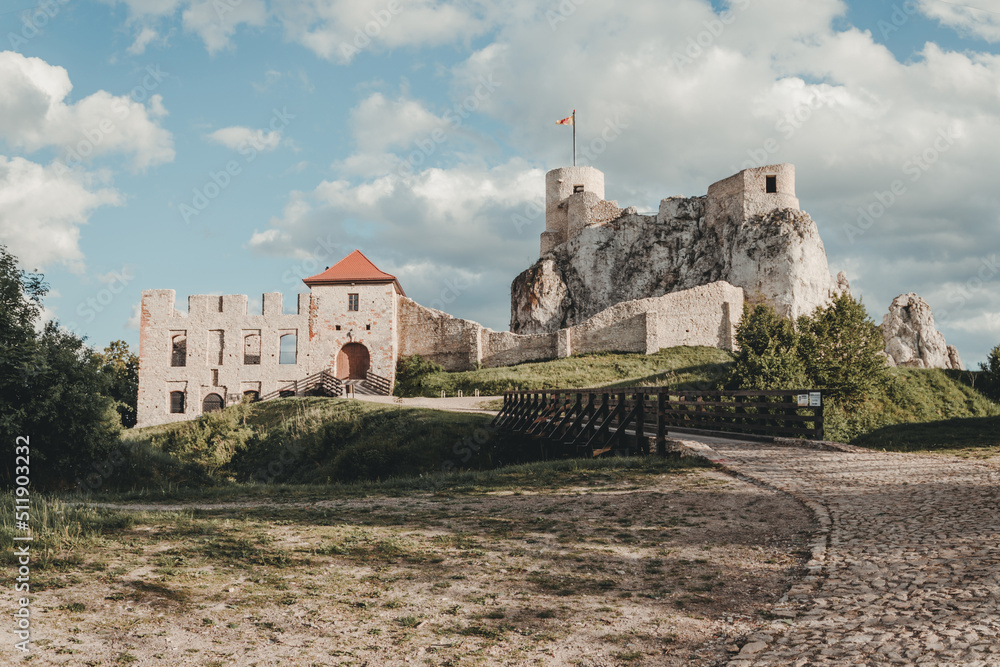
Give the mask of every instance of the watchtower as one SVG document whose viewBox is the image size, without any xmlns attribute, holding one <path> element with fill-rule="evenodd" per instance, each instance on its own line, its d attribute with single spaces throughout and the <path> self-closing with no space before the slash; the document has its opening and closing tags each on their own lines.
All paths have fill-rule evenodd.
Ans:
<svg viewBox="0 0 1000 667">
<path fill-rule="evenodd" d="M 578 166 L 553 169 L 546 174 L 546 230 L 541 235 L 540 253 L 543 255 L 556 246 L 570 239 L 569 219 L 569 201 L 571 197 L 585 193 L 595 194 L 598 200 L 603 200 L 605 192 L 604 173 L 591 166 Z"/>
</svg>

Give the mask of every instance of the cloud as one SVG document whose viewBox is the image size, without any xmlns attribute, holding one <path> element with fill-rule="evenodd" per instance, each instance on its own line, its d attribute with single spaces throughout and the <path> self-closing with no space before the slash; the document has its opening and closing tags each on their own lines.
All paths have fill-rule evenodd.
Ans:
<svg viewBox="0 0 1000 667">
<path fill-rule="evenodd" d="M 260 152 L 268 152 L 278 148 L 282 141 L 282 132 L 277 130 L 268 131 L 256 130 L 242 126 L 232 126 L 217 130 L 208 135 L 209 140 L 234 150 L 243 150 L 250 146 Z"/>
<path fill-rule="evenodd" d="M 499 8 L 493 9 L 489 3 L 475 1 L 453 2 L 442 0 L 316 0 L 307 4 L 284 0 L 275 4 L 275 12 L 282 24 L 289 39 L 299 43 L 324 59 L 348 63 L 359 53 L 367 49 L 386 50 L 400 47 L 433 46 L 456 42 L 468 44 L 471 39 L 485 33 L 494 23 L 489 17 L 499 12 Z"/>
<path fill-rule="evenodd" d="M 126 330 L 140 331 L 141 307 L 141 303 L 135 303 L 132 307 L 129 318 L 127 320 L 124 326 Z"/>
<path fill-rule="evenodd" d="M 446 121 L 430 112 L 421 102 L 401 96 L 393 100 L 388 99 L 381 93 L 374 93 L 362 101 L 351 111 L 350 118 L 351 128 L 359 151 L 366 153 L 380 153 L 389 148 L 408 148 L 414 139 L 428 134 L 434 129 L 446 126 Z"/>
<path fill-rule="evenodd" d="M 82 270 L 83 255 L 79 247 L 80 226 L 87 222 L 92 211 L 101 206 L 122 204 L 122 197 L 117 191 L 102 184 L 97 176 L 66 170 L 58 165 L 43 166 L 19 157 L 0 156 L 0 241 L 28 268 L 42 267 L 58 263 L 67 264 L 72 270 Z"/>
<path fill-rule="evenodd" d="M 131 55 L 142 55 L 146 50 L 147 46 L 155 41 L 163 41 L 159 36 L 156 30 L 149 27 L 143 27 L 132 44 L 126 51 Z"/>
<path fill-rule="evenodd" d="M 267 23 L 268 12 L 264 0 L 117 0 L 128 7 L 130 22 L 141 22 L 146 24 L 173 16 L 180 10 L 184 29 L 199 36 L 203 42 L 207 51 L 212 54 L 232 48 L 231 38 L 241 26 L 263 27 Z M 144 33 L 144 29 L 131 48 L 144 49 L 147 43 L 137 47 Z"/>
<path fill-rule="evenodd" d="M 240 25 L 259 27 L 266 25 L 267 9 L 263 0 L 193 0 L 182 13 L 184 29 L 199 34 L 210 54 L 232 47 L 230 39 Z"/>
<path fill-rule="evenodd" d="M 0 137 L 13 147 L 30 153 L 51 146 L 65 151 L 64 160 L 71 163 L 83 161 L 94 155 L 117 153 L 132 154 L 134 167 L 141 169 L 174 160 L 173 136 L 158 123 L 166 113 L 161 96 L 153 93 L 166 75 L 157 68 L 150 67 L 142 72 L 136 87 L 129 96 L 116 96 L 101 90 L 68 105 L 65 101 L 72 88 L 68 72 L 62 67 L 51 65 L 39 58 L 27 57 L 15 52 L 0 52 L 0 119 Z M 149 98 L 149 105 L 134 100 L 132 96 Z"/>
<path fill-rule="evenodd" d="M 929 18 L 936 19 L 940 24 L 956 30 L 959 34 L 984 40 L 991 43 L 1000 42 L 1000 3 L 996 0 L 975 0 L 971 6 L 960 3 L 945 2 L 941 0 L 918 0 L 920 11 Z"/>
</svg>

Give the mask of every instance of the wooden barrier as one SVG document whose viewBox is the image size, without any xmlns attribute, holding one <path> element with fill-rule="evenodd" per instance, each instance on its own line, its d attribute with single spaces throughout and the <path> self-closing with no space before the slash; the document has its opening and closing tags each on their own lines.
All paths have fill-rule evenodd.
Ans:
<svg viewBox="0 0 1000 667">
<path fill-rule="evenodd" d="M 685 391 L 661 387 L 633 387 L 626 388 L 520 391 L 506 392 L 502 409 L 492 423 L 498 429 L 539 439 L 546 449 L 557 449 L 571 455 L 601 456 L 610 453 L 665 453 L 665 442 L 668 432 L 689 433 L 756 439 L 783 437 L 823 440 L 823 393 L 815 390 L 794 390 Z"/>
</svg>

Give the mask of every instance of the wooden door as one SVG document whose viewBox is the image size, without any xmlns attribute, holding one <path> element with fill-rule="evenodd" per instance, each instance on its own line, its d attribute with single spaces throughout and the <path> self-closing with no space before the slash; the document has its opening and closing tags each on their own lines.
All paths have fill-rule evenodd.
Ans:
<svg viewBox="0 0 1000 667">
<path fill-rule="evenodd" d="M 348 343 L 339 351 L 337 359 L 337 377 L 342 380 L 355 379 L 361 380 L 365 379 L 368 370 L 370 366 L 370 356 L 366 347 L 359 343 Z"/>
</svg>

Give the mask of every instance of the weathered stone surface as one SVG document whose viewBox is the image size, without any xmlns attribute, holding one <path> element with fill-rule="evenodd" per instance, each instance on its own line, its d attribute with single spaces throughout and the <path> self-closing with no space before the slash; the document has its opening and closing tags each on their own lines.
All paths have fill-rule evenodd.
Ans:
<svg viewBox="0 0 1000 667">
<path fill-rule="evenodd" d="M 886 345 L 885 350 L 886 354 L 891 360 L 891 365 L 925 368 L 964 369 L 956 347 L 946 344 L 944 337 L 936 328 L 930 307 L 924 300 L 914 293 L 907 293 L 894 298 L 880 328 Z"/>
<path fill-rule="evenodd" d="M 673 198 L 662 200 L 657 216 L 627 213 L 609 222 L 584 226 L 575 237 L 554 247 L 513 281 L 511 331 L 519 333 L 541 333 L 572 326 L 619 302 L 658 296 L 722 280 L 744 289 L 749 298 L 760 296 L 773 303 L 781 313 L 795 318 L 827 303 L 832 294 L 848 287 L 845 277 L 831 278 L 824 247 L 814 221 L 806 213 L 790 208 L 772 210 L 742 219 L 740 209 L 715 206 L 709 198 Z"/>
</svg>

